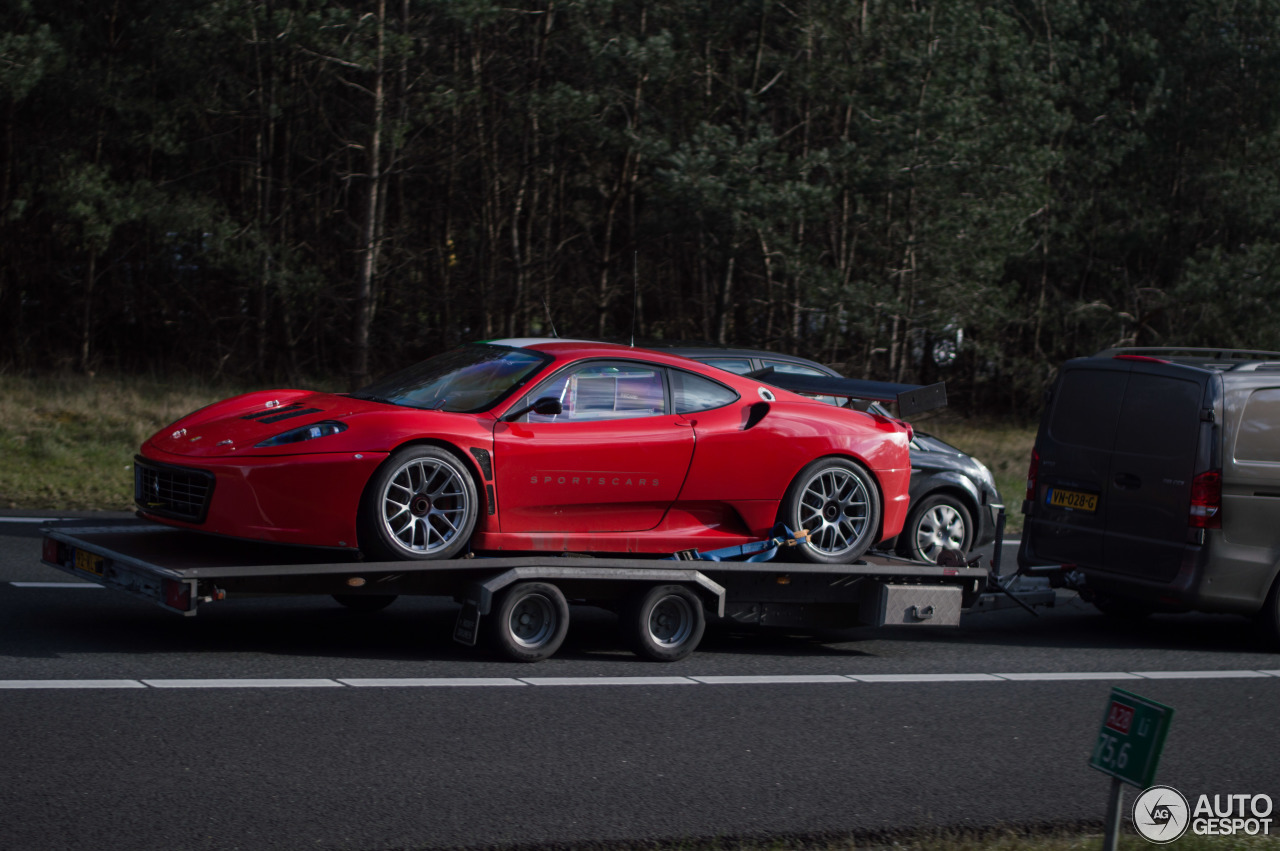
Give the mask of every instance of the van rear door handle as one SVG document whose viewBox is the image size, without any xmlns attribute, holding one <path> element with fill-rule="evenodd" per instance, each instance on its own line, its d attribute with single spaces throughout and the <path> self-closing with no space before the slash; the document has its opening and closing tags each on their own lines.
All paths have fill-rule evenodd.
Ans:
<svg viewBox="0 0 1280 851">
<path fill-rule="evenodd" d="M 1141 480 L 1138 476 L 1127 473 L 1118 473 L 1113 478 L 1113 484 L 1118 488 L 1124 490 L 1134 490 L 1141 487 Z"/>
</svg>

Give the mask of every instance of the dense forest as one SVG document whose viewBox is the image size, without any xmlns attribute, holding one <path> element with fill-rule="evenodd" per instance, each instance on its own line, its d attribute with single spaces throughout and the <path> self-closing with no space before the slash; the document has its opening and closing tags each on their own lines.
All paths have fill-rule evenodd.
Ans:
<svg viewBox="0 0 1280 851">
<path fill-rule="evenodd" d="M 352 383 L 463 341 L 509 335 L 700 340 L 797 352 L 875 379 L 947 380 L 953 405 L 1012 413 L 1035 407 L 1045 380 L 1062 359 L 1114 345 L 1280 346 L 1280 314 L 1270 309 L 1280 278 L 1280 0 L 338 0 L 5 0 L 0 15 L 0 371 L 158 372 L 262 380 L 339 374 Z"/>
</svg>

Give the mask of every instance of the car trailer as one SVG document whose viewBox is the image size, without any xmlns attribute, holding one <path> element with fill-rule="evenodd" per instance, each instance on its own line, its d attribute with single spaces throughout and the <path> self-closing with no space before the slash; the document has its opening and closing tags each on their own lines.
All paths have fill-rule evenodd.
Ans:
<svg viewBox="0 0 1280 851">
<path fill-rule="evenodd" d="M 616 612 L 627 644 L 638 656 L 657 661 L 677 661 L 696 650 L 709 616 L 724 623 L 795 628 L 845 628 L 859 626 L 957 626 L 962 614 L 1015 606 L 1052 606 L 1055 596 L 1048 579 L 999 575 L 1000 534 L 991 571 L 955 555 L 950 564 L 936 565 L 873 553 L 850 565 L 789 562 L 774 559 L 803 537 L 781 529 L 766 541 L 709 552 L 685 551 L 666 558 L 613 558 L 554 553 L 514 557 L 469 557 L 432 561 L 364 561 L 354 553 L 221 538 L 137 519 L 114 521 L 70 521 L 43 526 L 42 562 L 70 574 L 148 601 L 174 612 L 193 617 L 200 606 L 239 597 L 270 595 L 326 595 L 355 610 L 376 611 L 402 595 L 447 596 L 460 604 L 454 640 L 473 647 L 483 639 L 508 660 L 534 662 L 553 656 L 568 632 L 570 603 L 598 606 Z"/>
</svg>

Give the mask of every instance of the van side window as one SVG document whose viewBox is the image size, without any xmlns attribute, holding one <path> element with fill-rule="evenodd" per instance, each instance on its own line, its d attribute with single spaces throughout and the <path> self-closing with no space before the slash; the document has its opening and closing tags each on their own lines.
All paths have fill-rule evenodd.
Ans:
<svg viewBox="0 0 1280 851">
<path fill-rule="evenodd" d="M 1265 388 L 1253 392 L 1247 402 L 1240 423 L 1233 456 L 1239 461 L 1280 462 L 1280 388 Z"/>
</svg>

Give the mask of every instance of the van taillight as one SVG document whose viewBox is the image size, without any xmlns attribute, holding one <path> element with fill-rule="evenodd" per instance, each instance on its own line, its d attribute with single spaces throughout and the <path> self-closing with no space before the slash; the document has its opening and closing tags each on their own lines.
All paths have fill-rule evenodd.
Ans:
<svg viewBox="0 0 1280 851">
<path fill-rule="evenodd" d="M 1029 466 L 1026 488 L 1026 500 L 1031 501 L 1035 500 L 1036 496 L 1036 489 L 1040 459 L 1037 450 L 1033 448 Z"/>
<path fill-rule="evenodd" d="M 1222 478 L 1220 470 L 1210 470 L 1195 476 L 1192 482 L 1189 515 L 1189 524 L 1192 528 L 1221 529 L 1221 500 Z"/>
</svg>

